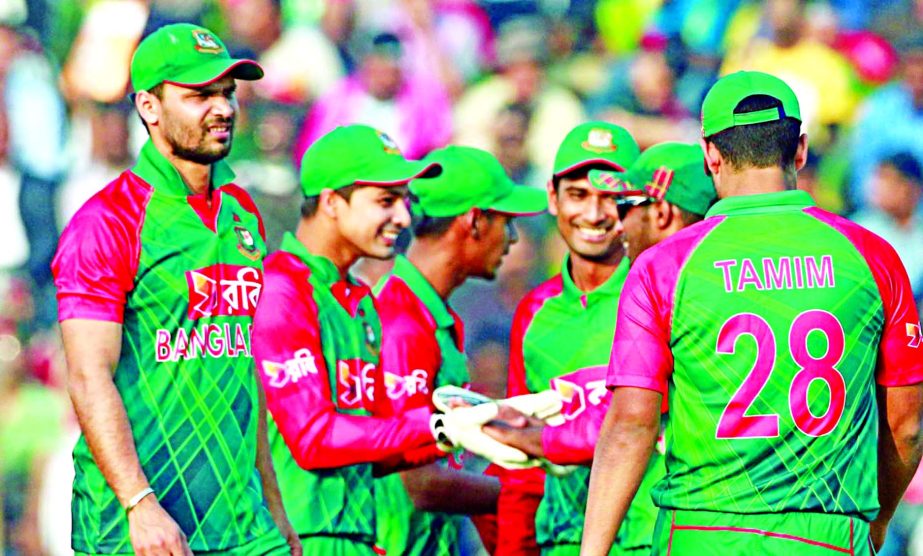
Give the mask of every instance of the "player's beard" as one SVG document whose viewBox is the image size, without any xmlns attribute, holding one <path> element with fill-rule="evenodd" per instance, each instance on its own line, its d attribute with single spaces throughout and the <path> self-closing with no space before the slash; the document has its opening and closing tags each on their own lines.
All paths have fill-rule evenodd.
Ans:
<svg viewBox="0 0 923 556">
<path fill-rule="evenodd" d="M 176 157 L 203 165 L 211 164 L 226 157 L 230 150 L 232 144 L 234 119 L 218 118 L 204 123 L 199 126 L 184 125 L 181 121 L 164 127 L 164 137 Z M 228 125 L 229 134 L 228 139 L 223 142 L 210 137 L 208 128 L 213 125 Z"/>
</svg>

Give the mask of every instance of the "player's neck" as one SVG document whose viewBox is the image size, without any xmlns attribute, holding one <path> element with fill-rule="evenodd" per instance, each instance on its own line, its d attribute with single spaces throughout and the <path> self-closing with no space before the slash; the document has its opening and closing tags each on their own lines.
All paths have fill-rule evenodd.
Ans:
<svg viewBox="0 0 923 556">
<path fill-rule="evenodd" d="M 333 263 L 341 277 L 345 279 L 349 270 L 361 256 L 352 245 L 341 236 L 334 223 L 318 215 L 310 218 L 303 218 L 296 229 L 295 236 L 311 254 L 325 257 Z"/>
<path fill-rule="evenodd" d="M 587 293 L 594 291 L 605 283 L 612 276 L 624 257 L 624 251 L 620 249 L 617 253 L 604 262 L 586 259 L 571 251 L 569 259 L 569 267 L 562 270 L 568 272 L 575 286 L 581 291 Z"/>
<path fill-rule="evenodd" d="M 768 168 L 749 168 L 736 172 L 729 171 L 716 178 L 716 188 L 720 198 L 748 195 L 771 193 L 795 189 L 797 182 L 795 176 L 790 176 L 779 167 L 772 167 Z"/>
<path fill-rule="evenodd" d="M 415 239 L 411 244 L 406 254 L 407 258 L 423 276 L 443 300 L 447 300 L 451 293 L 465 282 L 467 275 L 459 264 L 460 258 L 450 249 L 446 249 L 443 244 L 424 240 Z"/>
<path fill-rule="evenodd" d="M 191 190 L 194 195 L 206 194 L 210 191 L 212 171 L 212 164 L 202 164 L 178 157 L 173 153 L 171 148 L 159 137 L 152 134 L 151 137 L 155 146 L 160 152 L 177 170 L 187 187 Z"/>
</svg>

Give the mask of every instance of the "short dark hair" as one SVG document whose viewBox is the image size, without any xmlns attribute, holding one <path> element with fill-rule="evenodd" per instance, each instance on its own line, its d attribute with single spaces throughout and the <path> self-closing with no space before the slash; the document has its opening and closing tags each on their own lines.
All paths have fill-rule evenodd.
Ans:
<svg viewBox="0 0 923 556">
<path fill-rule="evenodd" d="M 301 208 L 301 213 L 302 217 L 307 218 L 313 217 L 316 214 L 319 207 L 319 195 L 313 195 L 304 197 Z M 335 193 L 349 202 L 353 193 L 359 186 L 355 184 L 348 185 L 335 190 Z"/>
<path fill-rule="evenodd" d="M 440 217 L 435 217 L 424 215 L 414 215 L 412 219 L 412 225 L 413 235 L 418 238 L 432 237 L 436 238 L 440 237 L 446 233 L 458 216 Z"/>
<path fill-rule="evenodd" d="M 714 144 L 729 165 L 737 169 L 752 167 L 760 168 L 779 167 L 794 177 L 795 169 L 794 160 L 797 152 L 800 136 L 800 121 L 788 116 L 781 120 L 732 127 L 707 137 L 706 141 Z M 767 95 L 751 95 L 742 100 L 735 108 L 734 113 L 741 114 L 776 108 L 782 109 L 782 101 Z"/>
</svg>

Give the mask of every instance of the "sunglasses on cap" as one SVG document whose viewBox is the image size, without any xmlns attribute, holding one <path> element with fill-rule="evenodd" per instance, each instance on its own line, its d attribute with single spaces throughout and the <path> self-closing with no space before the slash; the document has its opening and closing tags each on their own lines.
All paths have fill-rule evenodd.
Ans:
<svg viewBox="0 0 923 556">
<path fill-rule="evenodd" d="M 622 196 L 617 199 L 616 204 L 617 213 L 620 219 L 624 219 L 631 208 L 649 205 L 655 201 L 651 197 L 638 195 L 632 195 L 630 196 Z"/>
</svg>

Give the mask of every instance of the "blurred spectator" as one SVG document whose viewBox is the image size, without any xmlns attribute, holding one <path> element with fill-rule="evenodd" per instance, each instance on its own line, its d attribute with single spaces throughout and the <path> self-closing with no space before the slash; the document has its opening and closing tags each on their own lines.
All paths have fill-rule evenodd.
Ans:
<svg viewBox="0 0 923 556">
<path fill-rule="evenodd" d="M 740 70 L 757 70 L 774 74 L 785 80 L 795 91 L 798 96 L 806 131 L 813 136 L 816 146 L 819 132 L 824 131 L 826 126 L 848 123 L 859 100 L 855 84 L 855 72 L 844 57 L 829 47 L 807 36 L 805 21 L 805 0 L 767 0 L 764 5 L 764 15 L 768 28 L 768 38 L 757 36 L 742 48 L 729 51 L 720 72 L 725 74 Z"/>
<path fill-rule="evenodd" d="M 50 262 L 56 248 L 59 230 L 55 212 L 55 198 L 58 186 L 66 170 L 67 160 L 62 156 L 68 123 L 66 110 L 57 86 L 57 76 L 41 45 L 28 35 L 10 27 L 0 26 L 0 108 L 5 114 L 8 142 L 7 155 L 12 167 L 20 174 L 19 209 L 29 244 L 29 254 L 25 266 L 31 280 L 37 309 L 33 325 L 42 330 L 52 326 L 56 319 L 56 307 L 50 269 Z"/>
<path fill-rule="evenodd" d="M 923 0 L 886 0 L 877 6 L 870 24 L 870 29 L 894 45 L 909 36 L 919 32 L 923 25 Z"/>
<path fill-rule="evenodd" d="M 920 201 L 923 190 L 923 168 L 920 161 L 908 152 L 902 152 L 883 159 L 877 167 L 871 181 L 872 207 L 858 213 L 853 217 L 856 222 L 882 237 L 894 247 L 907 270 L 916 298 L 923 294 L 923 229 L 923 217 L 920 213 Z"/>
<path fill-rule="evenodd" d="M 445 145 L 451 136 L 451 109 L 448 97 L 440 84 L 436 81 L 404 71 L 401 64 L 403 51 L 401 41 L 393 33 L 378 33 L 357 40 L 359 66 L 356 73 L 342 81 L 316 102 L 307 117 L 296 146 L 296 162 L 300 163 L 301 154 L 318 138 L 337 126 L 355 123 L 367 124 L 388 133 L 401 148 L 405 156 L 412 159 L 422 158 L 432 149 Z"/>
<path fill-rule="evenodd" d="M 916 34 L 905 39 L 899 46 L 901 53 L 901 80 L 878 90 L 869 97 L 862 108 L 853 136 L 852 155 L 853 164 L 852 187 L 853 200 L 859 207 L 871 201 L 870 178 L 879 161 L 892 153 L 905 150 L 915 155 L 918 160 L 923 160 L 923 75 L 923 31 L 918 30 Z"/>
<path fill-rule="evenodd" d="M 530 163 L 544 175 L 550 175 L 552 153 L 567 131 L 586 119 L 578 98 L 571 92 L 546 81 L 545 72 L 548 56 L 546 41 L 546 24 L 539 18 L 518 18 L 505 23 L 499 31 L 497 45 L 497 58 L 499 73 L 470 88 L 457 103 L 454 116 L 456 132 L 455 142 L 488 150 L 491 148 L 491 132 L 498 116 L 505 106 L 519 102 L 531 107 L 532 117 L 526 142 Z"/>
<path fill-rule="evenodd" d="M 62 186 L 58 202 L 58 215 L 60 223 L 65 224 L 88 199 L 120 174 L 131 162 L 133 157 L 130 151 L 130 132 L 129 123 L 133 113 L 132 106 L 123 100 L 112 104 L 97 102 L 86 102 L 81 112 L 89 132 L 89 140 L 84 143 L 89 147 L 88 155 L 78 157 L 69 177 Z"/>
<path fill-rule="evenodd" d="M 607 88 L 589 102 L 590 109 L 596 117 L 618 124 L 630 131 L 642 149 L 663 141 L 695 141 L 699 138 L 701 130 L 698 120 L 679 100 L 675 91 L 676 76 L 667 58 L 665 37 L 649 35 L 642 43 L 642 50 L 629 60 L 616 63 L 610 72 L 611 78 Z"/>
<path fill-rule="evenodd" d="M 495 155 L 507 173 L 514 182 L 535 187 L 544 187 L 546 180 L 543 175 L 539 174 L 529 160 L 526 145 L 526 139 L 528 134 L 532 116 L 531 106 L 521 103 L 517 103 L 505 106 L 497 116 L 493 131 L 493 144 L 489 150 Z"/>
<path fill-rule="evenodd" d="M 599 0 L 596 9 L 596 23 L 601 38 L 609 51 L 617 56 L 631 53 L 636 50 L 648 25 L 652 21 L 659 3 L 642 0 Z"/>
</svg>

